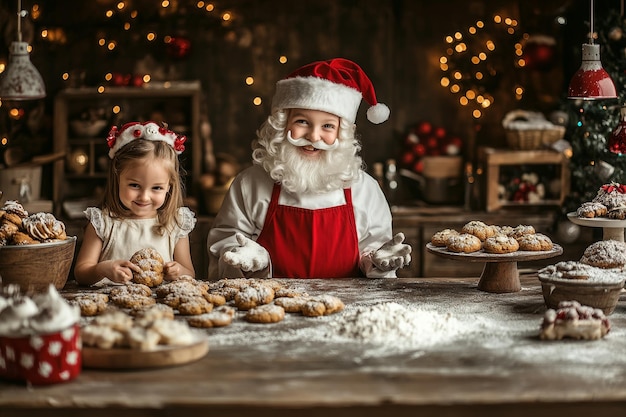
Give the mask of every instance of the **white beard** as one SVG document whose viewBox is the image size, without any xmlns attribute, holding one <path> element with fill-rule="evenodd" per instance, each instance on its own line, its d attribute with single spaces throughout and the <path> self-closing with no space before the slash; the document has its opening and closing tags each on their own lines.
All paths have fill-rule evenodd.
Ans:
<svg viewBox="0 0 626 417">
<path fill-rule="evenodd" d="M 336 150 L 320 151 L 325 153 L 320 157 L 312 159 L 301 155 L 298 148 L 285 141 L 279 145 L 277 155 L 268 166 L 268 159 L 264 164 L 270 175 L 275 180 L 281 182 L 283 188 L 292 193 L 308 193 L 319 194 L 349 187 L 359 174 L 362 160 L 356 153 L 355 143 L 340 141 L 340 145 Z"/>
</svg>

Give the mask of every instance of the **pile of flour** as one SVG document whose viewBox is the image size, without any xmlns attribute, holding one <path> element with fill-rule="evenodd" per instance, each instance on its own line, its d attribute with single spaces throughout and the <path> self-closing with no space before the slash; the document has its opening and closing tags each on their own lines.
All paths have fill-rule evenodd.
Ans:
<svg viewBox="0 0 626 417">
<path fill-rule="evenodd" d="M 342 337 L 375 344 L 388 344 L 401 345 L 409 347 L 424 347 L 452 340 L 465 332 L 467 327 L 450 313 L 440 313 L 436 311 L 409 306 L 404 306 L 395 302 L 387 302 L 366 306 L 359 306 L 354 309 L 346 311 L 340 319 L 329 323 L 327 337 Z"/>
</svg>

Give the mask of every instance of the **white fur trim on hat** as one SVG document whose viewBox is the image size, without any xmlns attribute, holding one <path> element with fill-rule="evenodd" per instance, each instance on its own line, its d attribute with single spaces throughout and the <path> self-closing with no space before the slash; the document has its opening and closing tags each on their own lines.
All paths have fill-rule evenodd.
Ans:
<svg viewBox="0 0 626 417">
<path fill-rule="evenodd" d="M 109 152 L 109 156 L 112 160 L 117 151 L 132 141 L 139 138 L 154 141 L 163 141 L 167 143 L 179 154 L 183 152 L 185 148 L 184 143 L 186 140 L 186 136 L 181 136 L 163 126 L 159 126 L 156 122 L 133 122 L 125 124 L 118 132 L 117 126 L 112 127 L 107 138 L 107 143 L 110 148 Z"/>
<path fill-rule="evenodd" d="M 283 109 L 298 108 L 322 111 L 336 115 L 354 124 L 362 96 L 360 92 L 350 87 L 324 79 L 316 77 L 296 77 L 278 81 L 276 91 L 272 103 L 272 109 Z"/>
</svg>

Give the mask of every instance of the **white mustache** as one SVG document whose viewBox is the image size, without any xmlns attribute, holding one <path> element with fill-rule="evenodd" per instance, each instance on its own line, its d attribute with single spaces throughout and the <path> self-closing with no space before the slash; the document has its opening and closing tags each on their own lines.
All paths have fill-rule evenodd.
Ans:
<svg viewBox="0 0 626 417">
<path fill-rule="evenodd" d="M 307 146 L 311 146 L 316 149 L 325 150 L 332 150 L 336 149 L 339 145 L 339 140 L 337 139 L 330 145 L 326 144 L 324 141 L 320 140 L 316 142 L 312 142 L 304 138 L 294 139 L 293 140 L 290 129 L 287 133 L 287 138 L 290 143 L 295 146 L 302 147 Z"/>
</svg>

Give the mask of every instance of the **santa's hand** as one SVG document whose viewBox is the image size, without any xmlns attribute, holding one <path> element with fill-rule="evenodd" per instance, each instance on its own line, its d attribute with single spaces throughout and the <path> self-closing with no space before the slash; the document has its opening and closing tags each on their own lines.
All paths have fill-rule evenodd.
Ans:
<svg viewBox="0 0 626 417">
<path fill-rule="evenodd" d="M 381 246 L 372 256 L 372 261 L 377 268 L 383 271 L 389 271 L 398 269 L 408 265 L 411 260 L 411 246 L 403 243 L 405 238 L 404 233 L 397 233 L 392 239 Z"/>
<path fill-rule="evenodd" d="M 240 269 L 246 272 L 254 272 L 262 270 L 268 267 L 269 263 L 269 254 L 266 249 L 254 241 L 246 237 L 240 233 L 235 234 L 236 239 L 240 246 L 237 246 L 224 253 L 222 257 L 224 262 L 229 265 Z"/>
</svg>

